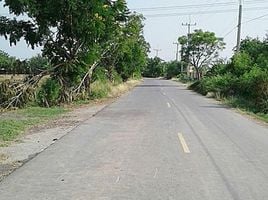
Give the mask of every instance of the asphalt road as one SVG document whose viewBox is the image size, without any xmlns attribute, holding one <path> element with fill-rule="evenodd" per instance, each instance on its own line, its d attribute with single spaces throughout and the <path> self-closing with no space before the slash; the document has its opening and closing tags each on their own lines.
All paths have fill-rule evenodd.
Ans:
<svg viewBox="0 0 268 200">
<path fill-rule="evenodd" d="M 95 116 L 82 124 L 70 133 L 10 175 L 0 183 L 0 200 L 8 200 L 98 200 L 268 200 L 268 128 L 216 103 L 214 100 L 206 98 L 187 90 L 183 85 L 170 81 L 151 79 L 146 79 L 143 84 L 137 87 L 130 93 L 104 109 Z"/>
</svg>

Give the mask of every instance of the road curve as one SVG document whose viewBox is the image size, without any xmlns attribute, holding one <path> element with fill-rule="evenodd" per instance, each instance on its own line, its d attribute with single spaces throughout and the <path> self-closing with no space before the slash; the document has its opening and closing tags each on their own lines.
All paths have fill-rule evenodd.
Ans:
<svg viewBox="0 0 268 200">
<path fill-rule="evenodd" d="M 203 97 L 188 90 L 181 84 L 170 81 L 153 79 L 145 79 L 141 85 L 137 86 L 134 90 L 106 108 L 95 116 L 82 124 L 70 133 L 17 170 L 0 183 L 0 200 L 119 200 L 268 200 L 268 128 L 264 125 L 259 124 L 210 99 Z"/>
</svg>

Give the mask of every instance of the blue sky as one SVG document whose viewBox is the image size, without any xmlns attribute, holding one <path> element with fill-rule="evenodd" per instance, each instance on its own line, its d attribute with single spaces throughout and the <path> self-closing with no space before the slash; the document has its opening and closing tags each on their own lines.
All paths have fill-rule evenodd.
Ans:
<svg viewBox="0 0 268 200">
<path fill-rule="evenodd" d="M 191 8 L 166 10 L 162 11 L 157 9 L 153 12 L 136 10 L 143 13 L 145 17 L 152 14 L 183 13 L 196 13 L 191 15 L 191 21 L 197 23 L 197 26 L 192 28 L 206 30 L 215 32 L 219 37 L 223 37 L 226 33 L 230 32 L 226 38 L 224 38 L 227 44 L 226 49 L 221 54 L 222 57 L 230 57 L 232 54 L 232 49 L 235 45 L 236 41 L 236 30 L 234 29 L 237 23 L 238 14 L 235 12 L 217 14 L 213 13 L 202 15 L 195 12 L 209 12 L 215 10 L 238 9 L 238 0 L 194 0 L 190 1 L 184 0 L 150 0 L 145 1 L 143 0 L 126 0 L 130 9 L 143 8 L 190 5 L 210 4 L 229 3 L 231 4 L 228 6 L 200 7 Z M 172 42 L 176 42 L 179 36 L 187 34 L 187 28 L 182 26 L 181 24 L 189 21 L 189 15 L 183 15 L 185 16 L 151 17 L 147 17 L 144 23 L 145 25 L 144 32 L 146 40 L 150 43 L 152 49 L 160 49 L 159 55 L 162 59 L 169 60 L 174 60 L 176 47 Z M 268 29 L 268 16 L 266 17 L 243 24 L 242 30 L 242 39 L 247 36 L 263 38 L 266 34 Z M 40 52 L 40 48 L 33 50 L 27 46 L 24 42 L 20 42 L 17 46 L 11 47 L 9 46 L 9 42 L 4 40 L 4 38 L 0 38 L 0 49 L 5 51 L 11 55 L 16 56 L 22 59 L 28 58 Z M 243 22 L 245 22 L 263 15 L 268 14 L 268 1 L 263 0 L 244 0 L 244 7 L 247 9 L 257 8 L 256 9 L 244 12 L 243 17 Z M 3 3 L 0 1 L 0 15 L 6 15 L 9 11 L 3 7 Z M 152 50 L 150 56 L 155 56 L 155 52 Z"/>
</svg>

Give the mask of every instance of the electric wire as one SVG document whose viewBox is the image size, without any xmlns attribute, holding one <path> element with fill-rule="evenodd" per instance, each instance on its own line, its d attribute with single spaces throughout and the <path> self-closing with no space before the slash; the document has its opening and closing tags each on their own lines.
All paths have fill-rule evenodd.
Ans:
<svg viewBox="0 0 268 200">
<path fill-rule="evenodd" d="M 265 14 L 258 17 L 254 18 L 253 18 L 247 21 L 243 22 L 242 23 L 242 24 L 246 24 L 251 22 L 265 17 L 268 16 L 268 14 Z M 223 36 L 223 38 L 225 38 L 233 32 L 237 27 L 236 25 L 235 27 L 234 27 Z"/>
<path fill-rule="evenodd" d="M 226 6 L 237 5 L 237 2 L 233 2 L 234 1 L 230 2 L 223 2 L 215 3 L 197 4 L 191 4 L 176 6 L 164 6 L 154 7 L 138 8 L 134 8 L 129 10 L 138 11 L 149 11 L 166 10 L 183 9 L 191 8 L 189 9 L 191 9 L 203 7 L 210 7 L 221 6 L 219 7 Z M 268 1 L 262 0 L 256 0 L 252 1 L 244 1 L 245 4 L 268 3 Z"/>
<path fill-rule="evenodd" d="M 187 12 L 176 13 L 172 13 L 154 14 L 144 15 L 145 18 L 149 18 L 166 17 L 178 16 L 193 15 L 204 15 L 214 13 L 214 14 L 227 13 L 236 12 L 239 10 L 237 9 L 227 9 L 223 10 L 219 10 L 205 11 L 206 12 L 201 11 Z M 267 10 L 268 8 L 268 7 L 254 7 L 252 8 L 245 8 L 244 11 L 254 11 Z"/>
</svg>

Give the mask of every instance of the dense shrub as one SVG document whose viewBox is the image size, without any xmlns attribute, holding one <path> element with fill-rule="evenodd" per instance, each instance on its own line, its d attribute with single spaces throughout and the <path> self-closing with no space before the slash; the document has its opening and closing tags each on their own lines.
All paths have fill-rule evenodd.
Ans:
<svg viewBox="0 0 268 200">
<path fill-rule="evenodd" d="M 257 39 L 250 39 L 248 38 L 242 42 L 241 53 L 234 55 L 230 63 L 223 65 L 218 65 L 213 67 L 201 81 L 196 82 L 190 86 L 190 88 L 200 93 L 205 95 L 209 92 L 217 93 L 224 97 L 232 97 L 232 99 L 236 99 L 235 103 L 239 102 L 243 107 L 247 107 L 251 110 L 255 112 L 268 113 L 268 45 L 267 40 L 261 41 Z"/>
<path fill-rule="evenodd" d="M 164 72 L 165 64 L 160 58 L 156 57 L 154 58 L 149 58 L 147 64 L 147 65 L 144 69 L 142 75 L 145 77 L 149 77 L 153 78 L 160 77 L 164 76 Z"/>
<path fill-rule="evenodd" d="M 255 67 L 249 72 L 244 74 L 240 79 L 240 89 L 239 94 L 244 97 L 254 102 L 257 108 L 261 111 L 267 113 L 268 111 L 268 70 L 265 71 L 259 68 Z"/>
<path fill-rule="evenodd" d="M 59 100 L 60 92 L 60 84 L 55 80 L 51 78 L 49 78 L 42 84 L 40 89 L 37 94 L 37 103 L 41 106 L 49 107 L 57 105 Z"/>
<path fill-rule="evenodd" d="M 205 80 L 200 80 L 202 81 L 197 81 L 190 85 L 189 88 L 190 89 L 195 91 L 203 95 L 205 95 L 209 92 L 204 81 Z"/>
<path fill-rule="evenodd" d="M 176 77 L 180 74 L 181 74 L 181 67 L 182 63 L 180 62 L 173 61 L 173 62 L 166 63 L 165 72 L 166 75 L 165 75 L 167 79 L 170 79 Z"/>
<path fill-rule="evenodd" d="M 106 80 L 96 80 L 96 81 L 92 83 L 91 87 L 91 91 L 90 98 L 93 99 L 97 99 L 107 97 L 109 93 L 111 90 L 111 86 L 112 86 L 110 81 Z"/>
<path fill-rule="evenodd" d="M 228 71 L 234 75 L 236 76 L 240 76 L 247 72 L 251 70 L 252 66 L 254 65 L 250 57 L 247 53 L 243 52 L 242 53 L 236 54 L 233 56 L 232 61 L 228 66 L 229 67 Z"/>
</svg>

